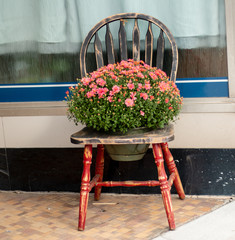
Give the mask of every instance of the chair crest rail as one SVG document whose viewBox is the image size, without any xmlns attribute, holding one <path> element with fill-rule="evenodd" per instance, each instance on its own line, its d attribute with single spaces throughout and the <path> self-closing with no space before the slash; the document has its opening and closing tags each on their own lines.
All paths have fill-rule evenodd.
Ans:
<svg viewBox="0 0 235 240">
<path fill-rule="evenodd" d="M 126 60 L 131 57 L 128 57 L 127 40 L 127 36 L 125 26 L 126 19 L 134 19 L 134 25 L 132 33 L 132 57 L 135 60 L 140 60 L 140 30 L 138 24 L 138 20 L 144 20 L 148 22 L 148 27 L 146 32 L 145 41 L 145 48 L 144 61 L 148 64 L 152 66 L 153 62 L 153 50 L 154 39 L 152 29 L 152 24 L 156 25 L 160 29 L 160 33 L 157 42 L 156 63 L 156 67 L 163 69 L 164 50 L 165 46 L 165 40 L 164 36 L 166 36 L 170 43 L 172 52 L 172 64 L 170 76 L 170 80 L 175 81 L 178 65 L 178 51 L 176 43 L 174 37 L 168 29 L 162 22 L 155 18 L 144 14 L 134 13 L 122 13 L 104 19 L 95 25 L 90 32 L 89 32 L 82 45 L 80 55 L 80 62 L 81 76 L 84 77 L 87 75 L 86 62 L 86 57 L 88 46 L 95 35 L 94 48 L 97 67 L 98 69 L 104 65 L 104 60 L 102 48 L 102 44 L 98 36 L 98 32 L 102 27 L 106 26 L 105 45 L 106 45 L 107 61 L 108 64 L 112 64 L 116 62 L 115 57 L 116 57 L 114 47 L 112 34 L 110 30 L 110 23 L 117 21 L 120 21 L 120 25 L 118 35 L 120 57 L 120 61 L 122 60 Z"/>
</svg>

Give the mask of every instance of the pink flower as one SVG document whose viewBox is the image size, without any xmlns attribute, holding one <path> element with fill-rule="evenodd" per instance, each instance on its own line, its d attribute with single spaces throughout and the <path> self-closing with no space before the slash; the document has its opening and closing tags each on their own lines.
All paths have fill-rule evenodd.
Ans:
<svg viewBox="0 0 235 240">
<path fill-rule="evenodd" d="M 146 69 L 150 69 L 151 68 L 148 64 L 144 64 L 144 66 Z"/>
<path fill-rule="evenodd" d="M 86 93 L 86 96 L 89 98 L 93 97 L 94 95 L 95 97 L 95 92 L 94 91 L 90 91 Z"/>
<path fill-rule="evenodd" d="M 133 90 L 135 87 L 133 83 L 128 83 L 127 86 L 130 90 Z"/>
<path fill-rule="evenodd" d="M 118 77 L 113 73 L 112 72 L 109 74 L 111 77 L 111 78 L 118 81 Z"/>
<path fill-rule="evenodd" d="M 99 97 L 99 98 L 103 98 L 104 96 L 108 91 L 108 89 L 106 88 L 99 88 L 97 89 L 97 93 Z"/>
<path fill-rule="evenodd" d="M 88 86 L 91 88 L 96 89 L 97 87 L 97 85 L 93 83 L 92 83 Z"/>
<path fill-rule="evenodd" d="M 86 86 L 90 84 L 89 83 L 91 82 L 91 79 L 89 78 L 82 78 L 81 81 L 83 84 L 84 85 Z"/>
<path fill-rule="evenodd" d="M 128 68 L 130 64 L 128 61 L 122 60 L 120 64 L 125 68 Z"/>
<path fill-rule="evenodd" d="M 91 73 L 91 77 L 94 81 L 94 79 L 99 77 L 100 75 L 101 77 L 101 73 L 96 71 Z"/>
<path fill-rule="evenodd" d="M 157 79 L 156 73 L 155 75 L 153 72 L 149 72 L 149 76 L 154 80 Z"/>
<path fill-rule="evenodd" d="M 151 89 L 151 85 L 147 83 L 146 83 L 144 87 L 146 90 L 150 90 Z"/>
<path fill-rule="evenodd" d="M 136 92 L 130 92 L 130 95 L 131 99 L 136 100 L 136 96 L 135 98 L 136 95 Z"/>
<path fill-rule="evenodd" d="M 144 112 L 140 110 L 140 114 L 143 116 L 146 114 Z"/>
<path fill-rule="evenodd" d="M 140 83 L 138 83 L 138 86 L 137 91 L 140 91 L 142 88 L 142 84 Z"/>
<path fill-rule="evenodd" d="M 112 90 L 114 94 L 119 92 L 120 91 L 120 87 L 116 85 L 115 84 L 112 88 Z"/>
<path fill-rule="evenodd" d="M 107 98 L 109 102 L 113 102 L 113 100 L 112 96 L 108 96 Z"/>
<path fill-rule="evenodd" d="M 170 89 L 170 88 L 169 84 L 163 81 L 159 83 L 159 85 L 160 91 L 165 92 L 165 91 Z"/>
<path fill-rule="evenodd" d="M 142 73 L 138 72 L 137 75 L 137 77 L 142 78 L 144 78 L 144 75 Z"/>
<path fill-rule="evenodd" d="M 108 69 L 106 70 L 114 70 L 114 65 L 112 64 L 108 64 L 106 68 Z"/>
<path fill-rule="evenodd" d="M 149 99 L 148 98 L 148 94 L 146 93 L 140 93 L 140 97 L 141 97 L 145 100 Z"/>
<path fill-rule="evenodd" d="M 165 100 L 165 103 L 168 103 L 169 101 L 169 99 L 167 97 Z"/>
<path fill-rule="evenodd" d="M 118 99 L 118 102 L 121 102 L 121 99 Z"/>
<path fill-rule="evenodd" d="M 98 78 L 96 81 L 97 84 L 101 86 L 105 86 L 106 82 L 106 81 L 101 78 Z"/>
<path fill-rule="evenodd" d="M 125 105 L 128 107 L 130 107 L 134 106 L 134 100 L 129 98 L 128 97 L 125 101 Z"/>
<path fill-rule="evenodd" d="M 162 77 L 160 78 L 164 77 L 167 77 L 166 73 L 161 70 L 162 69 L 157 69 L 155 72 L 156 75 Z"/>
<path fill-rule="evenodd" d="M 91 91 L 95 94 L 97 93 L 97 88 L 93 88 Z"/>
</svg>

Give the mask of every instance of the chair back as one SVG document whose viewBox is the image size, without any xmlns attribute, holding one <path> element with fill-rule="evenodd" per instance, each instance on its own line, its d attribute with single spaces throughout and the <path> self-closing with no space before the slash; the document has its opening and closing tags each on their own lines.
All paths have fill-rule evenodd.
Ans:
<svg viewBox="0 0 235 240">
<path fill-rule="evenodd" d="M 172 34 L 162 22 L 155 18 L 144 14 L 134 13 L 124 13 L 120 14 L 117 14 L 104 19 L 95 25 L 89 32 L 82 45 L 80 55 L 80 64 L 81 76 L 85 77 L 87 73 L 87 57 L 88 47 L 94 37 L 94 51 L 97 69 L 105 65 L 114 63 L 123 60 L 127 60 L 130 58 L 134 59 L 135 61 L 142 60 L 151 66 L 155 66 L 158 68 L 163 69 L 163 65 L 165 45 L 165 37 L 169 40 L 171 52 L 171 57 L 170 80 L 175 82 L 178 65 L 178 49 L 174 38 Z M 110 29 L 110 23 L 120 21 L 120 26 L 118 32 L 119 52 L 118 56 L 115 50 L 113 36 Z M 132 56 L 128 49 L 129 43 L 127 40 L 127 35 L 125 27 L 126 24 L 129 19 L 134 19 L 134 24 L 132 32 Z M 138 25 L 139 21 L 147 21 L 147 27 L 144 41 L 141 40 L 140 29 Z M 106 51 L 104 55 L 102 45 L 98 32 L 106 26 L 105 41 Z M 155 39 L 151 25 L 155 25 L 161 31 Z M 141 43 L 143 43 L 144 47 L 141 47 Z M 154 48 L 154 43 L 156 43 L 156 48 Z M 143 49 L 144 54 L 141 54 Z"/>
</svg>

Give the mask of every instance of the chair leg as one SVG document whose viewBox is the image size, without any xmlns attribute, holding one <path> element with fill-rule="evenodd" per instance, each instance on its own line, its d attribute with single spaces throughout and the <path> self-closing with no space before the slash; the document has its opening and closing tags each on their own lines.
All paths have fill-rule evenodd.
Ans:
<svg viewBox="0 0 235 240">
<path fill-rule="evenodd" d="M 89 194 L 90 176 L 90 168 L 92 157 L 92 145 L 85 145 L 84 151 L 83 168 L 82 178 L 81 183 L 80 200 L 79 213 L 79 217 L 78 230 L 84 230 L 85 226 L 86 216 L 88 202 Z"/>
<path fill-rule="evenodd" d="M 163 149 L 164 158 L 170 173 L 171 175 L 174 171 L 175 173 L 175 178 L 174 182 L 173 182 L 180 199 L 182 199 L 182 201 L 185 197 L 185 195 L 181 180 L 177 169 L 172 155 L 168 147 L 168 144 L 166 143 L 161 143 L 162 151 Z"/>
<path fill-rule="evenodd" d="M 157 165 L 158 173 L 158 180 L 159 178 L 161 192 L 164 205 L 170 229 L 173 230 L 175 229 L 174 213 L 173 213 L 171 197 L 170 192 L 170 188 L 168 184 L 167 177 L 164 166 L 164 162 L 162 150 L 160 144 L 152 144 L 154 157 L 156 165 Z"/>
<path fill-rule="evenodd" d="M 97 154 L 95 170 L 95 175 L 99 174 L 100 176 L 98 180 L 100 183 L 103 179 L 104 162 L 104 149 L 103 145 L 99 144 L 97 147 Z M 94 199 L 98 201 L 100 197 L 101 193 L 101 188 L 103 187 L 95 187 L 95 190 Z"/>
</svg>

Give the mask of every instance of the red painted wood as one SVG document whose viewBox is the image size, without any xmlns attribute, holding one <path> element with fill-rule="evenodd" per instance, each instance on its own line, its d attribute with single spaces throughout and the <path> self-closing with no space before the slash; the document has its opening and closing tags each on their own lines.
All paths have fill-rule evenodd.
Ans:
<svg viewBox="0 0 235 240">
<path fill-rule="evenodd" d="M 162 151 L 163 149 L 164 158 L 170 173 L 176 172 L 175 173 L 175 177 L 174 182 L 173 182 L 178 194 L 180 199 L 184 199 L 185 197 L 184 189 L 183 188 L 179 174 L 177 169 L 172 155 L 168 147 L 168 143 L 161 143 Z"/>
<path fill-rule="evenodd" d="M 89 189 L 89 193 L 92 189 L 92 188 L 97 186 L 98 181 L 100 177 L 100 174 L 98 174 L 94 176 L 90 182 Z"/>
<path fill-rule="evenodd" d="M 95 175 L 99 174 L 100 177 L 99 177 L 98 181 L 101 182 L 102 182 L 103 178 L 104 162 L 104 148 L 102 144 L 99 144 L 97 147 L 97 156 L 96 160 Z M 101 186 L 96 186 L 95 189 L 94 199 L 97 200 L 99 200 L 101 192 Z"/>
<path fill-rule="evenodd" d="M 97 145 L 98 150 L 97 153 L 95 175 L 90 182 L 90 167 L 92 160 L 92 145 L 90 144 L 85 145 L 84 153 L 83 168 L 81 188 L 80 198 L 79 217 L 79 223 L 78 230 L 84 230 L 85 226 L 86 214 L 88 202 L 89 193 L 94 186 L 95 188 L 95 200 L 99 200 L 102 186 L 107 187 L 124 186 L 128 187 L 141 186 L 150 186 L 148 187 L 160 186 L 163 201 L 169 225 L 169 227 L 171 230 L 175 229 L 174 213 L 173 212 L 170 191 L 173 182 L 181 199 L 184 199 L 185 196 L 176 166 L 175 165 L 174 160 L 169 150 L 167 143 L 163 143 L 159 144 L 153 144 L 153 152 L 158 171 L 158 175 L 159 181 L 152 180 L 146 181 L 118 181 L 120 182 L 107 181 L 103 182 L 104 158 L 104 148 L 102 144 Z M 167 177 L 164 166 L 164 158 L 169 169 L 170 175 L 169 180 Z"/>
<path fill-rule="evenodd" d="M 92 145 L 88 144 L 90 145 L 85 145 L 84 152 L 83 166 L 83 170 L 81 184 L 80 199 L 79 214 L 79 218 L 78 229 L 80 230 L 84 230 L 85 226 L 86 215 L 88 202 L 89 193 L 90 177 L 90 168 L 92 157 Z"/>
<path fill-rule="evenodd" d="M 164 166 L 164 162 L 162 150 L 160 144 L 152 144 L 154 157 L 156 165 L 157 165 L 158 173 L 158 178 L 160 183 L 160 187 L 163 201 L 167 217 L 169 225 L 169 227 L 171 230 L 175 229 L 174 213 L 173 213 L 171 197 L 170 192 L 170 188 L 168 184 L 167 177 Z"/>
<path fill-rule="evenodd" d="M 159 181 L 150 180 L 148 181 L 121 181 L 117 182 L 119 181 L 116 181 L 112 182 L 114 181 L 99 182 L 95 185 L 99 186 L 109 187 L 122 186 L 127 187 L 142 186 L 146 186 L 153 187 L 158 186 L 160 185 Z"/>
<path fill-rule="evenodd" d="M 170 188 L 170 190 L 172 186 L 175 178 L 176 176 L 175 172 L 174 172 L 169 176 L 168 180 L 168 184 Z"/>
</svg>

